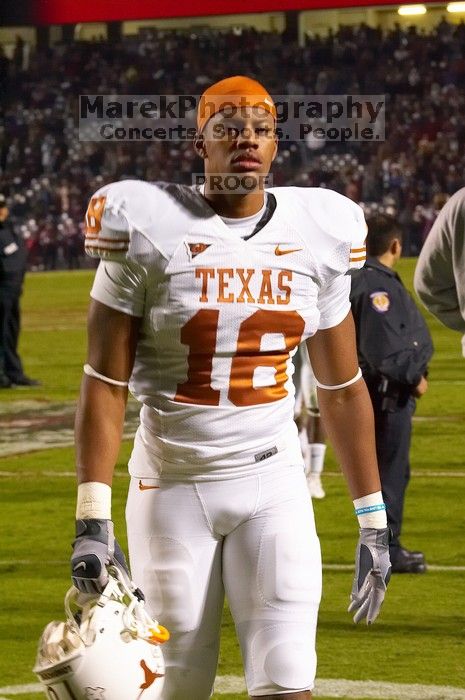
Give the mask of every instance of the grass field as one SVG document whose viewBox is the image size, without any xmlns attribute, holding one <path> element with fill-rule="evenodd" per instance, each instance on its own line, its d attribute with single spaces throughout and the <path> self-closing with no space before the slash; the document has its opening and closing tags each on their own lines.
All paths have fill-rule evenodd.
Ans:
<svg viewBox="0 0 465 700">
<path fill-rule="evenodd" d="M 371 628 L 354 626 L 346 610 L 352 575 L 350 570 L 357 533 L 351 504 L 334 458 L 329 452 L 324 480 L 328 498 L 314 504 L 325 565 L 348 565 L 325 570 L 318 639 L 318 678 L 387 681 L 398 683 L 450 686 L 465 689 L 465 571 L 452 568 L 465 566 L 464 508 L 465 480 L 465 363 L 460 354 L 460 337 L 428 317 L 436 350 L 430 373 L 430 390 L 419 403 L 415 420 L 412 453 L 413 477 L 408 492 L 403 542 L 408 546 L 425 551 L 429 564 L 439 567 L 422 576 L 393 576 L 380 621 Z M 68 559 L 74 526 L 74 503 L 73 452 L 70 446 L 27 452 L 29 421 L 39 419 L 50 405 L 68 407 L 76 400 L 85 348 L 85 312 L 92 275 L 91 271 L 40 273 L 28 276 L 23 303 L 23 331 L 20 345 L 27 373 L 42 380 L 41 388 L 5 390 L 0 394 L 0 446 L 13 439 L 9 430 L 13 415 L 28 418 L 18 422 L 17 448 L 7 445 L 10 454 L 0 459 L 0 583 L 2 605 L 0 615 L 0 699 L 20 696 L 23 700 L 39 700 L 43 694 L 1 690 L 5 687 L 37 682 L 31 671 L 38 637 L 46 622 L 62 616 L 63 595 L 68 586 Z M 226 608 L 219 675 L 241 675 L 241 662 L 230 617 Z M 124 541 L 123 513 L 127 482 L 124 471 L 131 443 L 123 443 L 114 486 L 114 517 L 119 538 Z M 398 268 L 408 286 L 411 282 L 414 260 L 403 260 Z M 245 693 L 222 694 L 214 698 L 246 698 Z M 465 690 L 453 696 L 439 693 L 435 698 L 465 698 Z M 53 422 L 49 437 L 53 444 Z"/>
</svg>

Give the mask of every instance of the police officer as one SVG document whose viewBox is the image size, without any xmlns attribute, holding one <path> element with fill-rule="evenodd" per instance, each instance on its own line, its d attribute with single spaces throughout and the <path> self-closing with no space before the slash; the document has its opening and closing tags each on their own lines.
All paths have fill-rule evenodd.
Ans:
<svg viewBox="0 0 465 700">
<path fill-rule="evenodd" d="M 394 268 L 401 255 L 402 247 L 402 234 L 395 220 L 390 216 L 378 214 L 368 220 L 367 250 L 368 258 L 365 267 L 355 272 L 352 279 L 351 303 L 356 326 L 359 361 L 372 401 L 375 419 L 377 451 L 383 494 L 386 505 L 388 523 L 392 531 L 390 551 L 393 573 L 423 573 L 426 569 L 423 552 L 408 551 L 400 543 L 405 494 L 410 474 L 409 456 L 412 422 L 416 402 L 427 390 L 427 366 L 433 352 L 432 340 L 425 322 Z"/>
<path fill-rule="evenodd" d="M 20 327 L 20 312 L 19 303 L 26 266 L 27 252 L 24 242 L 7 222 L 9 212 L 4 195 L 0 195 L 0 388 L 8 388 L 14 386 L 37 386 L 39 382 L 26 376 L 17 350 Z"/>
</svg>

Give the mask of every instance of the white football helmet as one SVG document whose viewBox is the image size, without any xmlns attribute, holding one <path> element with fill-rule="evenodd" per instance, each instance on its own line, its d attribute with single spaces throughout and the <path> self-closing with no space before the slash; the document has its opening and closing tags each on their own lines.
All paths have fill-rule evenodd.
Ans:
<svg viewBox="0 0 465 700">
<path fill-rule="evenodd" d="M 50 700 L 157 700 L 161 698 L 164 682 L 164 662 L 160 645 L 170 637 L 168 631 L 151 618 L 145 609 L 145 604 L 135 596 L 117 568 L 109 567 L 109 583 L 101 595 L 91 597 L 72 588 L 66 593 L 65 602 L 66 622 L 52 622 L 47 625 L 40 639 L 35 670 Z M 78 613 L 73 614 L 71 607 L 77 608 Z"/>
</svg>

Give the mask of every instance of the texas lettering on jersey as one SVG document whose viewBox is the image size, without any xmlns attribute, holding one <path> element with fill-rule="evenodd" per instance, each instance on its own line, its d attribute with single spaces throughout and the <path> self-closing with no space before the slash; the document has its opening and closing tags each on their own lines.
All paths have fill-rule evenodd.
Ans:
<svg viewBox="0 0 465 700">
<path fill-rule="evenodd" d="M 199 301 L 207 304 L 211 299 L 215 299 L 217 303 L 242 303 L 278 305 L 289 305 L 291 296 L 291 288 L 289 284 L 292 280 L 293 274 L 291 270 L 277 270 L 266 269 L 256 270 L 252 268 L 196 268 L 195 277 L 201 281 Z M 240 283 L 240 290 L 237 294 L 231 290 L 231 281 Z"/>
</svg>

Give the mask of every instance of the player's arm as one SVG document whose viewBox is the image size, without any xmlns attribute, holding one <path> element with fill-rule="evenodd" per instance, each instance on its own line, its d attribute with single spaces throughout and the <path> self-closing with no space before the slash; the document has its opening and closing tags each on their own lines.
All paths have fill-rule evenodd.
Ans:
<svg viewBox="0 0 465 700">
<path fill-rule="evenodd" d="M 84 373 L 81 385 L 81 390 L 77 409 L 75 427 L 76 449 L 76 463 L 78 483 L 94 481 L 103 483 L 111 486 L 114 467 L 118 454 L 122 435 L 126 403 L 128 392 L 127 383 L 132 370 L 141 319 L 113 309 L 95 300 L 91 300 L 88 317 L 88 348 L 86 365 L 102 376 L 120 384 L 112 383 Z"/>
<path fill-rule="evenodd" d="M 328 230 L 328 249 L 332 254 L 326 258 L 322 252 L 322 270 L 326 271 L 320 281 L 317 304 L 320 318 L 317 333 L 307 340 L 307 347 L 317 386 L 330 387 L 325 389 L 318 388 L 320 412 L 327 432 L 342 466 L 353 500 L 381 490 L 376 455 L 373 412 L 370 398 L 359 370 L 354 322 L 350 309 L 351 271 L 361 268 L 365 261 L 365 240 L 367 228 L 361 207 L 332 192 L 331 199 L 332 209 L 331 226 Z M 348 234 L 338 240 L 333 231 L 339 228 Z M 339 265 L 339 275 L 335 271 L 337 259 L 341 261 Z M 346 254 L 346 263 L 341 262 Z"/>
<path fill-rule="evenodd" d="M 321 415 L 329 438 L 344 472 L 354 504 L 360 527 L 360 535 L 356 551 L 356 566 L 349 611 L 355 611 L 354 619 L 355 623 L 365 618 L 368 624 L 372 623 L 378 615 L 385 595 L 386 587 L 390 577 L 389 536 L 377 464 L 372 406 L 367 389 L 358 368 L 354 325 L 351 311 L 343 321 L 334 326 L 321 329 L 307 341 L 309 355 L 318 385 L 318 395 Z"/>
<path fill-rule="evenodd" d="M 381 490 L 376 454 L 372 405 L 364 380 L 361 378 L 343 388 L 334 390 L 318 388 L 320 411 L 326 430 L 345 475 L 352 498 L 356 499 Z M 353 318 L 350 312 L 345 319 L 335 327 L 321 330 L 306 341 L 312 366 L 318 383 L 328 386 L 338 386 L 347 382 L 357 376 L 358 366 Z"/>
<path fill-rule="evenodd" d="M 125 558 L 115 538 L 111 513 L 111 484 L 122 435 L 129 380 L 134 361 L 140 322 L 143 315 L 145 288 L 145 272 L 131 254 L 130 248 L 134 227 L 130 225 L 125 207 L 137 193 L 138 184 L 122 182 L 104 187 L 91 198 L 86 215 L 86 252 L 90 255 L 102 259 L 97 271 L 91 293 L 92 298 L 88 318 L 88 349 L 75 424 L 75 436 L 78 488 L 76 512 L 76 534 L 71 561 L 73 583 L 82 591 L 90 593 L 102 592 L 108 580 L 107 565 L 117 565 L 124 575 L 127 571 Z"/>
<path fill-rule="evenodd" d="M 101 591 L 106 584 L 108 577 L 106 566 L 116 564 L 124 573 L 128 573 L 125 557 L 115 538 L 111 516 L 111 488 L 114 469 L 121 443 L 128 390 L 128 381 L 133 366 L 140 322 L 140 318 L 123 313 L 93 299 L 90 305 L 88 320 L 88 351 L 76 416 L 75 427 L 76 462 L 78 485 L 76 516 L 76 534 L 71 562 L 73 583 L 83 592 L 92 593 Z"/>
</svg>

